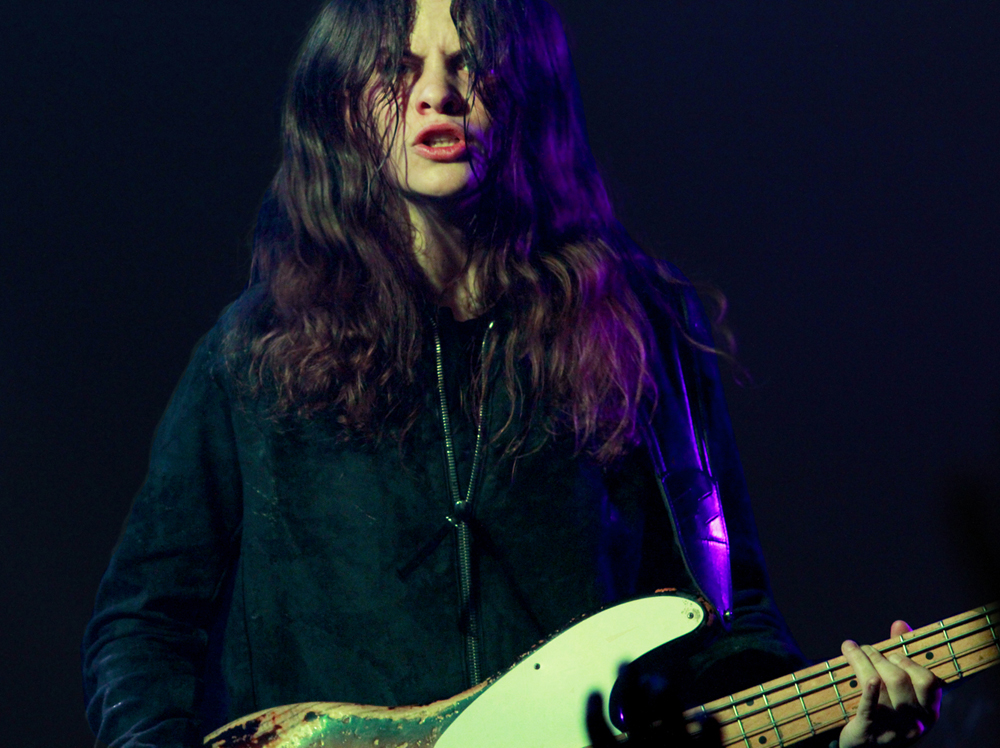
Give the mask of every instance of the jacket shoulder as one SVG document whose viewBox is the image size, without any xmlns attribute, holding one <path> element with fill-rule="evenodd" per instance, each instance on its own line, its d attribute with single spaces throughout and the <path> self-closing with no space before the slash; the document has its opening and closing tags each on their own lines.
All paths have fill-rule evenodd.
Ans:
<svg viewBox="0 0 1000 748">
<path fill-rule="evenodd" d="M 196 343 L 190 357 L 189 369 L 207 376 L 217 384 L 228 391 L 235 381 L 237 373 L 245 370 L 249 363 L 249 343 L 252 333 L 256 312 L 260 305 L 260 300 L 254 289 L 249 289 L 221 311 L 215 323 Z"/>
<path fill-rule="evenodd" d="M 681 330 L 684 335 L 700 345 L 713 347 L 710 321 L 696 287 L 678 267 L 667 261 L 654 258 L 637 252 L 631 259 L 629 284 L 640 300 L 657 334 L 661 335 L 668 329 Z"/>
</svg>

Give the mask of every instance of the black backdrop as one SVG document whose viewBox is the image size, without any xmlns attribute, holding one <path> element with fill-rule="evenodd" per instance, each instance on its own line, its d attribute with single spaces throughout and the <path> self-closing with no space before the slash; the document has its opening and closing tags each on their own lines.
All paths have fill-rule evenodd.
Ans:
<svg viewBox="0 0 1000 748">
<path fill-rule="evenodd" d="M 981 470 L 996 456 L 998 389 L 998 169 L 1000 26 L 994 2 L 709 2 L 562 0 L 595 149 L 627 226 L 644 246 L 725 290 L 753 386 L 730 388 L 730 402 L 778 601 L 808 655 L 831 657 L 843 637 L 880 641 L 896 616 L 920 625 L 986 601 L 955 548 L 946 498 L 953 475 Z M 247 267 L 247 238 L 257 203 L 276 164 L 278 105 L 288 64 L 316 2 L 172 2 L 52 1 L 8 8 L 0 32 L 3 193 L 0 199 L 2 376 L 0 431 L 2 703 L 4 745 L 88 746 L 78 675 L 78 643 L 95 589 L 142 474 L 152 430 L 194 343 L 241 288 Z M 958 692 L 932 745 L 979 743 L 997 709 L 986 678 Z"/>
</svg>

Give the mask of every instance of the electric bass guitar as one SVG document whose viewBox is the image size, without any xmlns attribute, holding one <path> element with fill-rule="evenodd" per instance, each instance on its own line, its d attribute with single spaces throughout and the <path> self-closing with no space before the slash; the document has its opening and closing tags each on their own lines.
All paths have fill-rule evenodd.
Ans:
<svg viewBox="0 0 1000 748">
<path fill-rule="evenodd" d="M 621 665 L 665 644 L 686 637 L 706 625 L 710 616 L 697 601 L 685 595 L 660 593 L 618 604 L 577 622 L 526 655 L 508 671 L 450 699 L 424 706 L 384 707 L 325 702 L 302 703 L 259 711 L 207 735 L 204 744 L 210 748 L 509 748 L 582 748 L 590 744 L 582 715 L 589 693 L 599 691 L 607 704 Z M 719 723 L 723 747 L 756 748 L 787 746 L 845 724 L 854 712 L 861 695 L 861 685 L 841 656 L 691 709 L 684 714 L 690 732 L 697 732 L 702 718 L 711 716 Z M 1000 662 L 1000 605 L 993 603 L 874 645 L 883 655 L 899 650 L 950 683 Z"/>
</svg>

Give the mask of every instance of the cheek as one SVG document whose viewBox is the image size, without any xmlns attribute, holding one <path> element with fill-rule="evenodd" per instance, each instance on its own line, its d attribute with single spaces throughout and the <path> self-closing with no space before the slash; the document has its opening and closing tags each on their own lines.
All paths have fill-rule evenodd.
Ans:
<svg viewBox="0 0 1000 748">
<path fill-rule="evenodd" d="M 368 127 L 373 139 L 381 143 L 383 155 L 389 155 L 391 151 L 396 151 L 401 138 L 405 124 L 405 102 L 402 95 L 398 94 L 394 96 L 392 91 L 384 86 L 373 85 L 365 89 L 363 108 L 368 114 Z"/>
<path fill-rule="evenodd" d="M 481 99 L 477 98 L 474 102 L 471 110 L 468 115 L 467 120 L 469 127 L 477 135 L 475 139 L 481 143 L 481 147 L 487 154 L 493 152 L 495 146 L 500 145 L 496 142 L 499 132 L 493 126 L 492 117 Z"/>
<path fill-rule="evenodd" d="M 497 134 L 492 127 L 492 120 L 484 108 L 471 111 L 468 121 L 468 126 L 475 136 L 472 140 L 472 152 L 481 169 L 486 162 L 490 161 L 498 145 L 496 141 Z"/>
<path fill-rule="evenodd" d="M 486 135 L 491 129 L 492 121 L 488 113 L 485 110 L 473 111 L 473 121 L 478 130 Z"/>
<path fill-rule="evenodd" d="M 467 116 L 467 120 L 481 131 L 485 131 L 489 129 L 491 124 L 491 117 L 481 96 L 476 92 L 472 94 L 470 109 Z"/>
</svg>

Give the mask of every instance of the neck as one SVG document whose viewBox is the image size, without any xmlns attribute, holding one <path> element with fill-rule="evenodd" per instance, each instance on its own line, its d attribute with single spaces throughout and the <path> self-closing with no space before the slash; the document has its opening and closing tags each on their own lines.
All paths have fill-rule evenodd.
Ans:
<svg viewBox="0 0 1000 748">
<path fill-rule="evenodd" d="M 862 686 L 843 655 L 684 712 L 690 733 L 700 731 L 699 718 L 709 714 L 718 722 L 721 730 L 721 745 L 727 748 L 775 748 L 787 746 L 840 726 L 849 721 L 860 699 Z M 1000 662 L 1000 642 L 997 631 L 998 604 L 993 603 L 873 645 L 882 653 L 900 652 L 920 663 L 946 682 L 954 682 Z"/>
<path fill-rule="evenodd" d="M 465 232 L 461 227 L 463 213 L 448 207 L 435 204 L 409 202 L 410 221 L 413 231 L 413 249 L 415 257 L 431 286 L 438 295 L 438 304 L 450 308 L 456 320 L 465 320 L 476 316 L 481 312 L 476 281 L 476 263 L 471 260 Z"/>
</svg>

